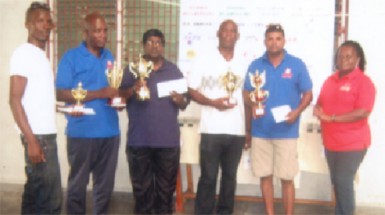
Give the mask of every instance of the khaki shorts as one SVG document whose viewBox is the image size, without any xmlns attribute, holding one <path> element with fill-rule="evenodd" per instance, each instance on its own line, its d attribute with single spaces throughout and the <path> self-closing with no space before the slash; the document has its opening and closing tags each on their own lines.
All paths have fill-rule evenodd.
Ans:
<svg viewBox="0 0 385 215">
<path fill-rule="evenodd" d="M 299 170 L 299 165 L 297 153 L 297 139 L 272 139 L 254 138 L 253 136 L 251 147 L 251 164 L 253 172 L 256 177 L 265 177 L 271 175 L 273 175 L 281 179 L 288 180 L 293 180 Z"/>
</svg>

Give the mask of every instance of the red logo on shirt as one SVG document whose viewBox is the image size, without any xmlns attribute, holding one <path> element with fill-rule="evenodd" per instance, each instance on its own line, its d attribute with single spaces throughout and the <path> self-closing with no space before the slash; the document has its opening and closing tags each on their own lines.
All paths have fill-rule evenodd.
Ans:
<svg viewBox="0 0 385 215">
<path fill-rule="evenodd" d="M 291 79 L 293 75 L 291 69 L 289 68 L 287 68 L 282 75 L 282 79 L 283 78 Z"/>
</svg>

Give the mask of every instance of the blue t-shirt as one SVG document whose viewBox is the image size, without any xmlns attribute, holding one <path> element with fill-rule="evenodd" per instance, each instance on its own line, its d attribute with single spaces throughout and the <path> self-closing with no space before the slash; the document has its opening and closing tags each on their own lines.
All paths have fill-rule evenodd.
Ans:
<svg viewBox="0 0 385 215">
<path fill-rule="evenodd" d="M 127 102 L 127 108 L 129 121 L 128 138 L 128 146 L 159 148 L 170 147 L 179 147 L 180 143 L 180 133 L 178 119 L 179 109 L 170 96 L 159 98 L 158 95 L 157 84 L 166 81 L 181 79 L 184 77 L 176 65 L 166 60 L 165 59 L 162 67 L 156 71 L 152 71 L 147 81 L 147 85 L 150 91 L 150 99 L 146 101 L 139 101 L 134 94 Z M 132 87 L 136 80 L 127 66 L 122 83 L 122 88 Z"/>
<path fill-rule="evenodd" d="M 79 82 L 81 82 L 84 89 L 91 91 L 99 90 L 108 86 L 108 83 L 105 71 L 107 67 L 107 61 L 113 62 L 114 59 L 110 51 L 106 49 L 102 49 L 101 54 L 99 58 L 88 51 L 83 41 L 79 46 L 66 52 L 59 63 L 57 75 L 56 86 L 57 89 L 70 90 L 76 88 Z M 79 117 L 66 116 L 68 123 L 66 129 L 66 134 L 68 137 L 87 138 L 102 138 L 115 136 L 120 134 L 117 111 L 108 105 L 108 99 L 96 99 L 84 103 L 86 108 L 91 108 L 95 111 L 96 115 L 86 115 Z"/>
<path fill-rule="evenodd" d="M 275 68 L 270 62 L 266 53 L 261 57 L 253 61 L 250 65 L 245 78 L 244 87 L 245 91 L 253 91 L 254 89 L 250 82 L 249 72 L 254 75 L 257 69 L 261 73 L 265 70 L 266 82 L 262 89 L 268 91 L 269 95 L 265 102 L 263 103 L 265 107 L 265 114 L 260 118 L 252 120 L 252 136 L 263 138 L 298 138 L 299 134 L 299 117 L 292 125 L 285 122 L 276 123 L 273 117 L 271 110 L 273 108 L 284 105 L 289 105 L 292 110 L 297 108 L 300 103 L 303 93 L 310 91 L 312 88 L 312 83 L 307 69 L 302 60 L 289 54 L 288 54 L 285 49 L 283 61 Z"/>
</svg>

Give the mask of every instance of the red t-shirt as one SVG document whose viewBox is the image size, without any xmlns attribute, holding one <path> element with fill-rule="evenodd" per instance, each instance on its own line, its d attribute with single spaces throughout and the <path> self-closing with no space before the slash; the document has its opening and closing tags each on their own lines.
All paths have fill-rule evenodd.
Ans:
<svg viewBox="0 0 385 215">
<path fill-rule="evenodd" d="M 317 104 L 322 107 L 325 114 L 330 115 L 336 115 L 345 114 L 356 109 L 364 109 L 371 112 L 374 104 L 376 90 L 370 78 L 363 73 L 360 69 L 356 69 L 349 74 L 340 79 L 337 72 L 330 76 L 324 83 L 321 89 L 320 95 L 318 99 Z M 357 121 L 344 123 L 336 122 L 321 122 L 322 134 L 323 141 L 326 149 L 333 151 L 349 151 L 360 150 L 368 148 L 371 142 L 371 136 L 367 118 Z"/>
</svg>

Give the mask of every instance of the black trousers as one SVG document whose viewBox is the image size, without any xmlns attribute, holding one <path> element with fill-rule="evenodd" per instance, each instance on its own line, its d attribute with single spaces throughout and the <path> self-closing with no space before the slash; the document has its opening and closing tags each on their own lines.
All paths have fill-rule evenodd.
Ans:
<svg viewBox="0 0 385 215">
<path fill-rule="evenodd" d="M 102 138 L 71 138 L 67 137 L 67 148 L 68 160 L 71 168 L 69 173 L 67 195 L 67 214 L 86 214 L 86 193 L 87 185 L 89 182 L 90 175 L 92 172 L 93 186 L 93 214 L 107 214 L 110 200 L 113 191 L 115 178 L 115 172 L 117 164 L 118 153 L 120 141 L 120 136 L 114 136 L 116 137 Z"/>
<path fill-rule="evenodd" d="M 201 134 L 200 155 L 200 161 L 201 175 L 198 183 L 198 187 L 195 206 L 195 214 L 214 214 L 215 204 L 216 185 L 219 168 L 220 167 L 222 171 L 220 182 L 219 198 L 216 207 L 216 214 L 233 214 L 234 199 L 236 184 L 237 171 L 241 156 L 245 140 L 244 136 L 240 136 L 221 134 Z"/>
<path fill-rule="evenodd" d="M 172 214 L 173 210 L 173 197 L 176 187 L 176 182 L 179 165 L 180 149 L 179 147 L 167 148 L 133 147 L 128 146 L 127 149 L 127 157 L 129 165 L 129 170 L 135 201 L 134 214 Z"/>
</svg>

